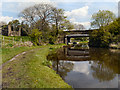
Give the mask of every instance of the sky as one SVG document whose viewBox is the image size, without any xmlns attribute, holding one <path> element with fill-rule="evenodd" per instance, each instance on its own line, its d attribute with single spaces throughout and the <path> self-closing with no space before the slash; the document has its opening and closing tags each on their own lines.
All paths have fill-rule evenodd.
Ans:
<svg viewBox="0 0 120 90">
<path fill-rule="evenodd" d="M 19 13 L 26 8 L 35 5 L 33 4 L 38 4 L 42 2 L 52 3 L 55 6 L 59 8 L 61 8 L 65 10 L 65 15 L 66 15 L 68 20 L 69 20 L 73 23 L 79 24 L 79 23 L 83 25 L 84 25 L 85 28 L 88 29 L 90 28 L 91 17 L 93 13 L 97 13 L 100 10 L 109 10 L 113 12 L 117 17 L 118 15 L 118 4 L 119 0 L 4 0 L 0 1 L 0 21 L 3 21 L 8 23 L 9 21 L 17 19 L 21 21 L 23 19 L 20 17 L 18 17 Z"/>
</svg>

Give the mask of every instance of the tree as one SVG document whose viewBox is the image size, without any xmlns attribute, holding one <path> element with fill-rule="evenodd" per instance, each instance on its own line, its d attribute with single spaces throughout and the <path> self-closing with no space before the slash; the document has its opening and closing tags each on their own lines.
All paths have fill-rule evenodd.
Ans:
<svg viewBox="0 0 120 90">
<path fill-rule="evenodd" d="M 74 25 L 68 20 L 64 19 L 61 24 L 60 27 L 61 30 L 70 30 L 74 28 Z"/>
<path fill-rule="evenodd" d="M 63 20 L 67 18 L 64 16 L 64 10 L 63 9 L 59 9 L 55 8 L 54 10 L 54 14 L 52 18 L 53 18 L 53 20 L 56 26 L 56 37 L 58 34 L 58 32 L 60 28 L 60 26 Z"/>
<path fill-rule="evenodd" d="M 74 24 L 74 28 L 77 30 L 82 30 L 86 28 L 81 24 Z"/>
<path fill-rule="evenodd" d="M 23 17 L 24 19 L 24 21 L 23 22 L 30 26 L 31 26 L 30 29 L 31 30 L 35 28 L 37 28 L 41 31 L 44 31 L 44 27 L 46 27 L 51 21 L 52 23 L 51 18 L 53 16 L 53 12 L 54 8 L 51 4 L 46 4 L 40 3 L 42 4 L 37 4 L 31 7 L 25 9 L 21 12 L 19 16 Z M 39 22 L 39 27 L 36 27 L 36 26 Z M 31 34 L 31 31 L 30 32 Z"/>
<path fill-rule="evenodd" d="M 93 14 L 92 17 L 93 22 L 92 20 L 91 25 L 91 26 L 95 28 L 99 28 L 110 24 L 111 22 L 115 20 L 115 14 L 113 12 L 106 10 L 99 10 L 98 12 Z"/>
<path fill-rule="evenodd" d="M 116 43 L 120 42 L 120 38 L 119 40 L 120 36 L 120 28 L 119 21 L 120 23 L 120 18 L 117 19 L 113 21 L 113 22 L 106 26 L 101 27 L 99 30 L 94 30 L 90 36 L 90 44 L 89 42 L 90 46 L 101 47 L 110 47 L 108 46 L 112 43 L 118 44 Z"/>
<path fill-rule="evenodd" d="M 28 35 L 31 35 L 34 29 L 35 31 L 36 29 L 40 31 L 38 32 L 41 32 L 42 36 L 41 34 L 41 40 L 38 41 L 43 41 L 44 43 L 47 42 L 54 43 L 53 41 L 57 40 L 56 37 L 57 39 L 60 30 L 63 30 L 63 28 L 61 28 L 62 26 L 65 27 L 68 27 L 66 26 L 68 25 L 64 24 L 64 26 L 63 25 L 63 23 L 67 23 L 66 22 L 66 20 L 69 24 L 69 22 L 64 15 L 64 10 L 62 9 L 58 9 L 50 4 L 46 4 L 42 3 L 41 4 L 37 4 L 28 8 L 24 9 L 20 14 L 19 17 L 20 15 L 23 19 L 22 25 L 25 31 Z M 68 28 L 70 28 L 69 26 Z"/>
</svg>

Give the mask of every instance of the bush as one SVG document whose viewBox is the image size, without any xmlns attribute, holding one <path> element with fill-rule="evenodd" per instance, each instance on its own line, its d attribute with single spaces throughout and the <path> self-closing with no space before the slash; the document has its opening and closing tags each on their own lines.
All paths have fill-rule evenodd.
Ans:
<svg viewBox="0 0 120 90">
<path fill-rule="evenodd" d="M 43 65 L 51 67 L 49 66 L 52 66 L 52 62 L 50 61 L 46 60 L 42 62 Z"/>
<path fill-rule="evenodd" d="M 7 44 L 8 47 L 13 47 L 13 44 L 9 43 L 11 44 Z"/>
<path fill-rule="evenodd" d="M 41 44 L 41 40 L 42 32 L 41 32 L 37 29 L 33 29 L 32 32 L 32 34 L 30 34 L 31 39 L 34 45 L 40 45 Z"/>
<path fill-rule="evenodd" d="M 110 24 L 106 26 L 102 27 L 98 30 L 93 31 L 90 36 L 90 39 L 89 46 L 96 47 L 110 47 L 108 46 L 112 43 L 116 43 L 116 45 L 119 41 L 120 43 L 120 38 L 119 40 L 120 36 L 120 27 L 118 21 L 119 23 L 120 19 L 118 19 L 116 20 Z"/>
</svg>

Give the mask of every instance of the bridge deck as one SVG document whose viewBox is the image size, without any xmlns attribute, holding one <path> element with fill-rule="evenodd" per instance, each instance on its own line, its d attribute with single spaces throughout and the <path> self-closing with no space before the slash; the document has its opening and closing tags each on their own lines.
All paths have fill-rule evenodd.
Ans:
<svg viewBox="0 0 120 90">
<path fill-rule="evenodd" d="M 66 35 L 66 37 L 89 37 L 89 34 L 69 34 L 71 35 Z"/>
<path fill-rule="evenodd" d="M 95 30 L 99 30 L 97 29 L 85 30 L 78 30 L 74 29 L 69 31 L 63 31 L 66 32 L 91 32 Z"/>
</svg>

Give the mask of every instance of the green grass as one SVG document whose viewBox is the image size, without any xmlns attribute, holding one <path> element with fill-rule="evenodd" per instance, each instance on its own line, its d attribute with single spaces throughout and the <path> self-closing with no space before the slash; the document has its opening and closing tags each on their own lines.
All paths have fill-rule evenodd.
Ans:
<svg viewBox="0 0 120 90">
<path fill-rule="evenodd" d="M 78 43 L 88 43 L 90 41 L 81 41 Z"/>
<path fill-rule="evenodd" d="M 2 36 L 4 35 L 0 36 L 2 39 L 3 41 L 3 37 L 4 37 L 4 41 L 5 40 L 13 41 L 13 37 L 15 42 L 16 41 L 21 41 L 21 38 L 23 42 L 26 41 L 30 41 L 30 37 L 27 36 Z"/>
<path fill-rule="evenodd" d="M 37 48 L 35 47 L 17 47 L 15 48 L 3 48 L 1 49 L 2 53 L 1 52 L 0 54 L 2 54 L 2 63 L 4 63 L 9 60 L 16 55 L 23 52 L 24 51 L 30 50 L 34 48 Z"/>
<path fill-rule="evenodd" d="M 0 38 L 2 42 L 2 47 L 12 47 L 14 45 L 17 43 L 19 43 L 29 41 L 31 40 L 30 37 L 26 36 L 6 36 L 0 35 Z M 12 45 L 12 46 L 11 46 L 11 45 Z"/>
<path fill-rule="evenodd" d="M 46 60 L 46 56 L 48 55 L 49 51 L 54 50 L 56 49 L 54 48 L 58 48 L 62 45 L 49 45 L 45 46 L 41 46 L 40 48 L 37 48 L 32 51 L 30 51 L 27 53 L 18 57 L 17 59 L 11 62 L 10 62 L 3 67 L 3 79 L 2 77 L 3 88 L 34 88 L 71 88 L 71 86 L 70 86 L 63 81 L 57 73 L 56 75 L 56 72 L 50 68 L 44 65 L 43 62 L 47 61 Z"/>
</svg>

